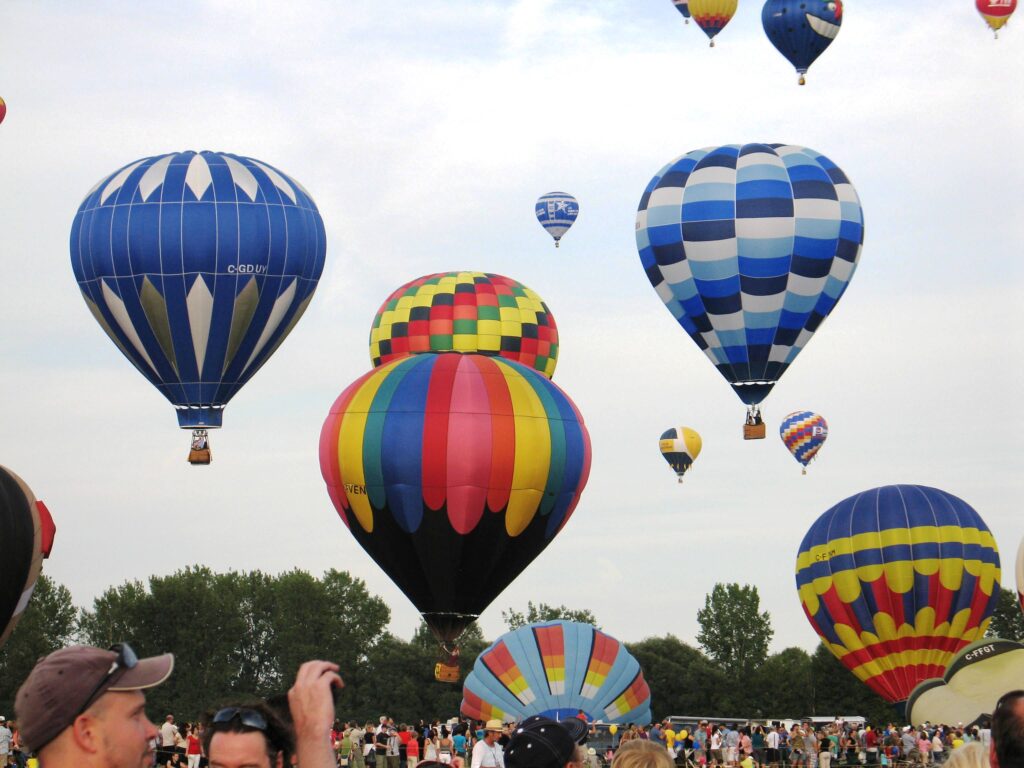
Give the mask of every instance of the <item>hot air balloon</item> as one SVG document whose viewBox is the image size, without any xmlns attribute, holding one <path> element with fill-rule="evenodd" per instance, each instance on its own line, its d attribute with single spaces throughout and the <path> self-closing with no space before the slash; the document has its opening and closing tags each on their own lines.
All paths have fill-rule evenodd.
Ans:
<svg viewBox="0 0 1024 768">
<path fill-rule="evenodd" d="M 20 477 L 7 468 L 0 466 L 0 541 L 3 547 L 3 556 L 0 561 L 0 647 L 5 643 L 27 607 L 41 570 L 42 560 L 49 557 L 56 529 L 46 506 L 35 498 L 34 494 Z"/>
<path fill-rule="evenodd" d="M 555 242 L 555 248 L 559 247 L 560 240 L 577 219 L 579 212 L 579 205 L 577 200 L 570 194 L 563 192 L 550 192 L 540 197 L 535 204 L 535 210 L 536 218 L 547 232 L 551 235 Z"/>
<path fill-rule="evenodd" d="M 804 467 L 802 474 L 806 474 L 806 467 L 813 460 L 828 437 L 828 425 L 824 417 L 810 411 L 797 411 L 786 416 L 781 423 L 779 431 L 782 440 L 795 459 Z"/>
<path fill-rule="evenodd" d="M 762 13 L 763 28 L 770 41 L 793 65 L 799 75 L 799 84 L 804 86 L 807 70 L 832 42 L 839 32 L 842 21 L 843 7 L 842 0 L 766 0 Z"/>
<path fill-rule="evenodd" d="M 311 300 L 323 267 L 326 248 L 323 222 L 314 203 L 302 186 L 271 166 L 255 159 L 223 153 L 190 151 L 144 158 L 128 165 L 99 182 L 87 195 L 75 217 L 70 240 L 72 267 L 88 307 L 100 326 L 136 367 L 176 408 L 180 428 L 194 430 L 192 462 L 210 463 L 205 429 L 221 427 L 224 406 L 270 357 L 299 320 Z"/>
<path fill-rule="evenodd" d="M 587 624 L 559 620 L 527 625 L 505 634 L 479 655 L 463 689 L 462 714 L 476 720 L 498 719 L 509 723 L 535 715 L 556 719 L 569 719 L 582 710 L 589 719 L 610 723 L 651 723 L 650 690 L 637 661 L 619 641 Z"/>
<path fill-rule="evenodd" d="M 764 426 L 758 406 L 834 308 L 855 272 L 863 240 L 863 214 L 856 191 L 843 172 L 827 157 L 804 147 L 776 144 L 746 144 L 698 150 L 671 161 L 652 180 L 641 198 L 636 223 L 636 239 L 642 265 L 652 285 L 672 314 L 748 406 L 745 438 L 764 438 Z"/>
<path fill-rule="evenodd" d="M 684 18 L 686 24 L 689 24 L 689 20 L 691 16 L 689 8 L 689 0 L 672 0 L 672 2 L 676 8 Z"/>
<path fill-rule="evenodd" d="M 861 680 L 886 700 L 903 704 L 917 684 L 928 678 L 940 677 L 955 653 L 984 634 L 999 597 L 1000 559 L 993 536 L 977 512 L 961 499 L 937 489 L 909 484 L 871 489 L 841 501 L 818 518 L 804 537 L 797 556 L 796 581 L 804 611 L 827 648 Z"/>
<path fill-rule="evenodd" d="M 6 115 L 7 108 L 4 100 L 0 97 L 0 123 L 2 123 Z"/>
<path fill-rule="evenodd" d="M 337 511 L 359 543 L 413 603 L 446 651 L 451 652 L 460 634 L 521 571 L 540 554 L 569 519 L 588 479 L 591 453 L 589 435 L 574 404 L 557 386 L 531 368 L 500 357 L 446 353 L 402 358 L 375 369 L 358 379 L 339 396 L 323 426 L 320 442 L 320 468 Z"/>
<path fill-rule="evenodd" d="M 393 292 L 382 305 L 375 316 L 370 335 L 370 354 L 374 367 L 412 354 L 453 351 L 496 355 L 525 364 L 550 378 L 555 370 L 559 348 L 557 327 L 553 316 L 541 297 L 517 281 L 500 275 L 463 271 L 432 274 L 410 281 Z"/>
<path fill-rule="evenodd" d="M 689 0 L 688 7 L 692 17 L 696 23 L 705 33 L 709 38 L 711 48 L 715 45 L 714 38 L 729 22 L 736 12 L 738 5 L 738 0 Z"/>
<path fill-rule="evenodd" d="M 670 466 L 677 474 L 679 483 L 683 483 L 683 476 L 699 455 L 702 447 L 702 441 L 700 436 L 696 431 L 686 427 L 676 427 L 663 432 L 659 441 L 659 447 L 663 456 Z"/>
<path fill-rule="evenodd" d="M 976 0 L 976 5 L 977 9 L 993 32 L 995 37 L 998 38 L 998 31 L 1005 25 L 1006 25 L 1017 6 L 1017 0 Z"/>
</svg>

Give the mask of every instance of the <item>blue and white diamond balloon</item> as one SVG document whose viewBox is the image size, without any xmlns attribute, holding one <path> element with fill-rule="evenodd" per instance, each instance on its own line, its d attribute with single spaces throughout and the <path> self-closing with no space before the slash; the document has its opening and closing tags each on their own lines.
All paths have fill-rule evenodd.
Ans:
<svg viewBox="0 0 1024 768">
<path fill-rule="evenodd" d="M 314 202 L 302 186 L 265 162 L 225 153 L 188 151 L 143 158 L 102 179 L 87 195 L 74 219 L 70 240 L 72 266 L 87 306 L 104 331 L 145 377 L 175 406 L 181 428 L 220 427 L 224 406 L 276 350 L 308 307 L 324 265 L 326 242 L 323 222 Z"/>
</svg>

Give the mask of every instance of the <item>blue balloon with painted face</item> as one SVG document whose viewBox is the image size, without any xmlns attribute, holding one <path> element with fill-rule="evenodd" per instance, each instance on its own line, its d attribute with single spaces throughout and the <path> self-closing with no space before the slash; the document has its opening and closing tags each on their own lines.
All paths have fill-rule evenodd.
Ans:
<svg viewBox="0 0 1024 768">
<path fill-rule="evenodd" d="M 70 239 L 71 260 L 75 276 L 92 316 L 129 360 L 176 408 L 180 427 L 188 429 L 220 427 L 224 406 L 276 350 L 308 307 L 325 263 L 326 240 L 324 226 L 316 205 L 302 186 L 275 168 L 255 159 L 223 153 L 190 151 L 143 158 L 102 179 L 87 195 L 75 216 Z"/>
<path fill-rule="evenodd" d="M 843 0 L 766 0 L 762 13 L 762 23 L 766 34 L 775 47 L 791 62 L 800 76 L 800 85 L 805 84 L 805 75 L 811 65 L 833 41 L 840 30 L 843 14 Z"/>
</svg>

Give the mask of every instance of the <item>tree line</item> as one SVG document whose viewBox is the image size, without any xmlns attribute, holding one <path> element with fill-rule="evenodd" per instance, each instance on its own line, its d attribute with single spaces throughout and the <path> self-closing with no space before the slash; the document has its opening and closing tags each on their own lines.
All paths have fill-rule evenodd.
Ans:
<svg viewBox="0 0 1024 768">
<path fill-rule="evenodd" d="M 197 718 L 210 707 L 257 697 L 268 699 L 283 695 L 303 660 L 325 657 L 339 662 L 346 685 L 338 700 L 338 716 L 372 722 L 383 713 L 405 722 L 455 716 L 461 701 L 461 686 L 437 682 L 432 675 L 438 647 L 423 623 L 408 641 L 389 633 L 390 609 L 382 599 L 368 591 L 364 582 L 344 571 L 330 570 L 319 579 L 299 569 L 272 576 L 258 571 L 217 573 L 205 567 L 190 567 L 168 576 L 151 576 L 147 584 L 134 580 L 104 591 L 89 609 L 76 609 L 67 588 L 42 575 L 21 622 L 0 653 L 0 713 L 12 718 L 15 692 L 39 657 L 76 641 L 104 647 L 126 639 L 143 656 L 173 651 L 177 663 L 170 681 L 148 693 L 150 714 L 157 719 L 170 712 L 183 721 Z M 698 649 L 670 634 L 625 644 L 640 663 L 652 692 L 652 708 L 657 719 L 674 714 L 726 717 L 791 718 L 813 715 L 860 714 L 880 723 L 896 717 L 890 706 L 856 679 L 820 644 L 812 655 L 797 647 L 767 653 L 773 633 L 769 613 L 761 611 L 756 586 L 718 583 L 698 613 Z M 509 610 L 501 614 L 510 630 L 531 622 L 561 618 L 598 624 L 591 610 L 529 603 L 525 611 Z M 990 631 L 1009 639 L 1024 639 L 1024 622 L 1013 592 L 1005 589 Z M 467 674 L 477 656 L 489 643 L 475 624 L 461 638 L 463 670 Z"/>
</svg>

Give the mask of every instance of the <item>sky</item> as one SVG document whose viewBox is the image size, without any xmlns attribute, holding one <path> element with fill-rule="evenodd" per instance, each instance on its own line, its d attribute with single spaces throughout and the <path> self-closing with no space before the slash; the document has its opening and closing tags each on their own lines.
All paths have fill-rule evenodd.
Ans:
<svg viewBox="0 0 1024 768">
<path fill-rule="evenodd" d="M 574 516 L 554 542 L 481 616 L 482 629 L 492 639 L 504 629 L 500 611 L 532 601 L 592 609 L 605 630 L 626 642 L 670 633 L 695 644 L 698 611 L 717 581 L 755 584 L 775 629 L 772 651 L 818 643 L 797 599 L 793 576 L 800 540 L 818 515 L 850 494 L 894 482 L 941 487 L 974 505 L 995 535 L 1003 556 L 1003 585 L 1012 586 L 1015 553 L 1022 536 L 1021 413 L 1011 396 L 1024 382 L 1017 308 L 1022 298 L 1024 159 L 1013 147 L 1024 126 L 1024 30 L 1012 21 L 996 42 L 968 0 L 909 3 L 849 0 L 838 39 L 810 70 L 805 88 L 762 33 L 759 2 L 744 0 L 712 50 L 697 26 L 685 25 L 668 0 L 348 0 L 344 2 L 13 2 L 3 5 L 0 92 L 9 109 L 0 131 L 0 360 L 4 464 L 19 473 L 49 506 L 59 530 L 45 571 L 85 606 L 111 586 L 200 563 L 216 570 L 349 570 L 390 604 L 393 633 L 409 638 L 419 622 L 413 607 L 349 535 L 327 496 L 316 456 L 320 427 L 338 393 L 369 368 L 368 336 L 375 310 L 394 288 L 425 273 L 466 269 L 507 274 L 540 293 L 557 320 L 562 345 L 554 381 L 579 405 L 594 444 L 592 475 Z M 177 429 L 173 409 L 123 357 L 90 316 L 72 275 L 67 239 L 77 206 L 97 181 L 137 158 L 187 149 L 226 151 L 267 161 L 299 181 L 315 198 L 327 228 L 327 261 L 316 297 L 289 339 L 229 405 L 207 469 L 187 465 L 188 434 Z M 867 226 L 860 266 L 839 306 L 764 403 L 768 440 L 742 441 L 743 405 L 657 298 L 641 269 L 633 237 L 637 203 L 650 178 L 666 163 L 693 148 L 745 142 L 794 142 L 821 151 L 842 167 L 861 195 Z M 805 477 L 775 434 L 782 416 L 799 409 L 818 411 L 830 422 L 830 439 Z M 558 251 L 532 216 L 535 198 L 557 188 L 580 199 L 581 215 Z M 703 435 L 703 452 L 681 486 L 657 451 L 660 432 L 680 424 Z"/>
</svg>

